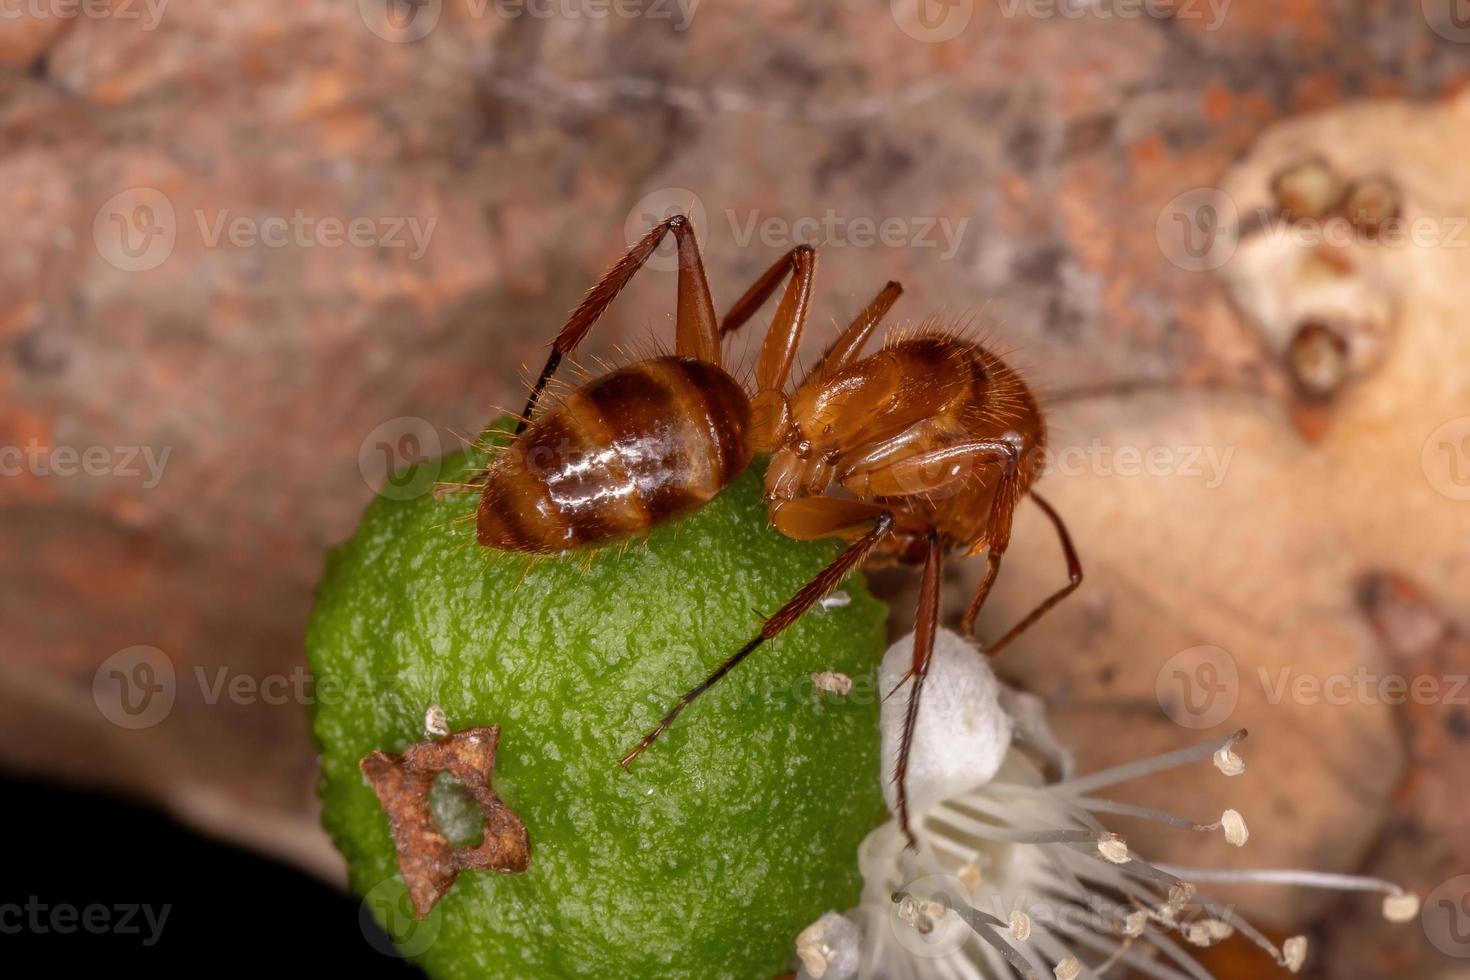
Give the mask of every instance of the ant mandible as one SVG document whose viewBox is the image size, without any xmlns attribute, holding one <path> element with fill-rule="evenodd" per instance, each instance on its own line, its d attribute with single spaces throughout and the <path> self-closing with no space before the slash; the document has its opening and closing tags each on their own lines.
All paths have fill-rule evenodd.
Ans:
<svg viewBox="0 0 1470 980">
<path fill-rule="evenodd" d="M 620 763 L 627 768 L 695 700 L 763 644 L 783 632 L 860 565 L 899 562 L 923 566 L 911 666 L 904 681 L 912 680 L 896 773 L 900 825 L 912 844 L 905 784 L 913 733 L 937 629 L 943 557 L 950 551 L 987 555 L 987 571 L 961 622 L 969 634 L 999 572 L 1018 502 L 1029 494 L 1056 529 L 1068 567 L 1068 581 L 985 650 L 992 657 L 1075 589 L 1082 580 L 1081 564 L 1060 515 L 1031 489 L 1047 434 L 1041 409 L 1023 379 L 993 352 L 930 324 L 866 357 L 861 350 L 902 290 L 891 281 L 841 334 L 789 398 L 784 391 L 810 304 L 817 255 L 810 246 L 797 246 L 770 267 L 717 324 L 693 229 L 679 214 L 652 229 L 594 286 L 561 331 L 528 400 L 510 448 L 487 471 L 476 523 L 480 544 L 503 550 L 549 554 L 631 537 L 709 501 L 743 471 L 755 453 L 771 454 L 765 484 L 771 521 L 780 532 L 795 539 L 843 538 L 849 545 L 763 624 L 758 633 L 677 702 Z M 574 350 L 615 297 L 671 231 L 679 259 L 675 354 L 627 364 L 581 387 L 531 421 L 539 399 L 564 355 Z M 723 368 L 719 341 L 751 318 L 789 274 L 790 278 L 760 351 L 753 399 Z M 580 460 L 567 466 L 569 447 Z"/>
</svg>

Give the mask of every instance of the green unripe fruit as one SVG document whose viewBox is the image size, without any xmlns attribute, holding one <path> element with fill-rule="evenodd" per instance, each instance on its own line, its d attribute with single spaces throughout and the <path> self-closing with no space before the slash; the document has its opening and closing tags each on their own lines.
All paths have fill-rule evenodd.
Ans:
<svg viewBox="0 0 1470 980">
<path fill-rule="evenodd" d="M 535 561 L 482 548 L 473 539 L 474 493 L 374 500 L 353 539 L 330 553 L 308 632 L 308 652 L 316 683 L 314 728 L 322 752 L 324 824 L 349 862 L 352 884 L 403 948 L 434 977 L 687 977 L 765 980 L 789 968 L 795 935 L 824 912 L 854 905 L 860 889 L 855 850 L 883 813 L 878 771 L 878 699 L 873 676 L 884 646 L 884 610 L 855 575 L 842 586 L 851 603 L 812 611 L 695 702 L 627 773 L 616 764 L 670 705 L 757 631 L 756 609 L 771 613 L 839 551 L 839 542 L 792 542 L 768 526 L 757 467 L 699 512 L 625 548 Z M 492 785 L 530 833 L 531 864 L 523 875 L 466 870 L 423 922 L 411 918 L 385 813 L 358 764 L 374 748 L 396 753 L 425 737 L 425 712 L 440 705 L 452 730 L 491 724 L 502 728 Z M 434 812 L 441 830 L 457 844 L 473 837 L 480 813 L 446 786 L 436 786 Z M 448 484 L 466 479 L 484 460 L 474 452 L 425 465 Z M 846 697 L 814 692 L 812 673 L 846 673 L 856 684 Z"/>
</svg>

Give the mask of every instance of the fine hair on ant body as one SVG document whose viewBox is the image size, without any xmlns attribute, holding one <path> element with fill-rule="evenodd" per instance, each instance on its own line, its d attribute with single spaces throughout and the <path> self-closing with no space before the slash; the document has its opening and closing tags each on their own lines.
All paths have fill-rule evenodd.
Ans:
<svg viewBox="0 0 1470 980">
<path fill-rule="evenodd" d="M 1019 375 L 986 347 L 928 324 L 908 336 L 890 336 L 880 350 L 863 357 L 862 349 L 903 289 L 890 281 L 842 333 L 789 397 L 785 391 L 810 305 L 817 255 L 807 244 L 792 249 L 759 277 L 718 324 L 693 229 L 685 217 L 675 214 L 649 231 L 589 292 L 557 336 L 507 450 L 486 469 L 476 521 L 478 542 L 499 550 L 546 555 L 626 539 L 703 505 L 737 478 L 757 452 L 771 456 L 764 483 L 771 521 L 780 532 L 794 539 L 842 538 L 850 543 L 761 626 L 759 632 L 681 698 L 620 762 L 626 768 L 696 699 L 767 641 L 779 635 L 860 566 L 900 562 L 922 566 L 912 663 L 904 682 L 912 682 L 895 774 L 900 824 L 911 843 L 905 783 L 915 723 L 934 645 L 944 555 L 986 556 L 987 571 L 962 620 L 969 634 L 998 574 L 1019 500 L 1029 495 L 1053 524 L 1065 555 L 1069 580 L 985 650 L 992 657 L 1080 585 L 1083 569 L 1058 512 L 1030 489 L 1047 439 L 1040 405 Z M 533 419 L 539 399 L 564 356 L 573 350 L 669 232 L 676 238 L 678 262 L 675 354 L 626 364 L 583 385 Z M 788 281 L 758 355 L 754 396 L 748 396 L 722 364 L 721 339 L 747 322 L 784 281 Z"/>
</svg>

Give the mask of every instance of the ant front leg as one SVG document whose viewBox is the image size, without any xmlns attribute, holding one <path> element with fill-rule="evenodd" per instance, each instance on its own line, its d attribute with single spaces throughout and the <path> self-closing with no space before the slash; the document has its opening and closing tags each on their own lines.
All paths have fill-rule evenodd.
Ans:
<svg viewBox="0 0 1470 980">
<path fill-rule="evenodd" d="M 962 621 L 962 630 L 970 632 L 998 574 L 1001 562 L 1010 539 L 1015 507 L 1021 495 L 1021 445 L 1018 440 L 1003 438 L 965 441 L 883 463 L 871 469 L 857 468 L 842 474 L 842 485 L 856 495 L 887 497 L 931 496 L 951 490 L 973 479 L 976 466 L 999 466 L 1000 470 L 983 534 L 973 543 L 968 553 L 976 555 L 983 546 L 987 551 L 987 573 Z M 1060 600 L 1059 596 L 1034 615 L 1038 616 Z M 1023 626 L 1028 626 L 1036 617 L 1028 617 Z M 1075 571 L 1080 582 L 1079 566 Z"/>
<path fill-rule="evenodd" d="M 902 294 L 902 284 L 891 280 L 829 347 L 812 373 L 815 378 L 833 374 L 857 360 L 863 347 L 879 323 Z"/>
<path fill-rule="evenodd" d="M 913 680 L 905 715 L 896 769 L 894 774 L 900 827 L 911 849 L 918 850 L 917 841 L 910 828 L 906 780 L 922 690 L 931 662 L 938 625 L 942 551 L 936 533 L 932 530 L 927 534 L 925 560 L 915 625 L 912 663 L 908 676 Z"/>
<path fill-rule="evenodd" d="M 660 736 L 695 699 L 727 675 L 765 642 L 774 638 L 799 620 L 802 615 L 839 584 L 866 559 L 876 545 L 893 530 L 895 519 L 889 511 L 881 511 L 872 529 L 852 543 L 812 579 L 804 585 L 777 612 L 764 622 L 759 632 L 716 668 L 714 672 L 680 698 L 651 731 L 630 751 L 619 760 L 625 769 Z M 852 515 L 844 508 L 836 518 L 845 523 Z M 837 534 L 841 528 L 833 527 L 827 534 Z M 810 502 L 815 503 L 824 498 L 813 498 Z"/>
<path fill-rule="evenodd" d="M 989 594 L 998 574 L 1001 562 L 1009 542 L 1015 507 L 1019 497 L 1018 476 L 1015 466 L 1008 466 L 1003 472 L 993 498 L 985 535 L 971 547 L 969 554 L 974 554 L 983 543 L 986 548 L 986 575 L 962 618 L 961 631 L 968 635 L 973 633 L 975 621 Z M 993 655 L 995 650 L 987 649 L 985 653 Z"/>
<path fill-rule="evenodd" d="M 676 240 L 679 259 L 676 316 L 676 351 L 680 354 L 720 364 L 719 332 L 713 303 L 693 227 L 685 216 L 676 214 L 653 228 L 622 257 L 592 288 L 571 315 L 553 343 L 550 355 L 531 391 L 525 408 L 515 430 L 517 436 L 526 428 L 542 393 L 565 355 L 573 351 L 604 313 L 613 300 L 654 252 L 667 234 L 672 232 Z"/>
</svg>

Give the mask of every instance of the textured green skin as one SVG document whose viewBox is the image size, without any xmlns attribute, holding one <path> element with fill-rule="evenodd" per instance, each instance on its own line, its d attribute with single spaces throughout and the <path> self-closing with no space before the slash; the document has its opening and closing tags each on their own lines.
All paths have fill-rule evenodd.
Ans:
<svg viewBox="0 0 1470 980">
<path fill-rule="evenodd" d="M 884 643 L 884 610 L 855 575 L 843 586 L 854 601 L 844 608 L 813 611 L 697 701 L 627 774 L 616 762 L 680 694 L 754 633 L 757 609 L 771 612 L 837 552 L 837 542 L 793 542 L 769 528 L 754 468 L 700 512 L 626 549 L 536 561 L 486 550 L 473 541 L 474 494 L 374 501 L 352 540 L 330 553 L 308 632 L 308 652 L 318 687 L 313 723 L 322 754 L 324 823 L 349 863 L 353 885 L 398 940 L 430 944 L 413 958 L 435 977 L 697 977 L 765 980 L 789 967 L 796 933 L 828 909 L 850 907 L 860 891 L 855 849 L 882 813 L 874 674 Z M 396 751 L 422 738 L 426 706 L 443 706 L 452 729 L 496 723 L 503 728 L 494 786 L 529 829 L 533 863 L 523 876 L 466 871 L 419 929 L 410 921 L 385 816 L 358 768 L 358 759 L 375 747 Z M 815 697 L 808 675 L 824 669 L 847 673 L 857 684 L 848 698 Z M 459 481 L 481 460 L 457 454 L 442 461 L 439 480 Z"/>
</svg>

